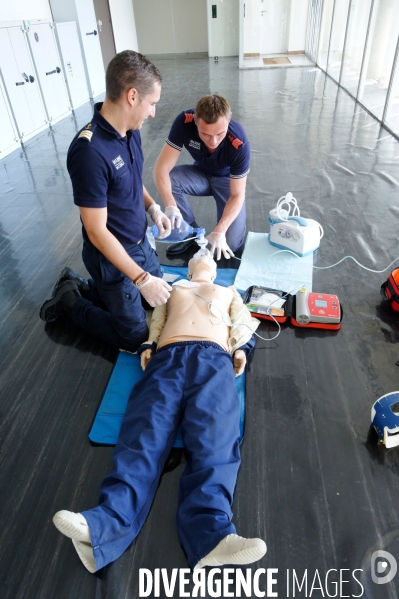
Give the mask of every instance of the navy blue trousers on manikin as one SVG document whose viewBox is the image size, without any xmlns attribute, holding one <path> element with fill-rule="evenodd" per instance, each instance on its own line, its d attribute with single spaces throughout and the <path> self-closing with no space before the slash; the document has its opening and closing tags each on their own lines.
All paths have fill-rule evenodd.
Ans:
<svg viewBox="0 0 399 599">
<path fill-rule="evenodd" d="M 117 444 L 113 454 L 114 470 L 102 480 L 98 507 L 82 513 L 88 522 L 97 570 L 117 559 L 135 539 L 143 525 L 151 507 L 165 463 L 170 451 L 180 424 L 187 457 L 187 464 L 180 481 L 177 520 L 179 538 L 191 569 L 226 536 L 235 532 L 231 509 L 240 461 L 239 440 L 240 403 L 236 388 L 231 355 L 215 343 L 189 341 L 167 345 L 160 349 L 149 362 L 143 377 L 135 386 L 130 397 Z"/>
<path fill-rule="evenodd" d="M 120 271 L 100 252 L 89 242 L 85 241 L 82 254 L 83 261 L 92 278 L 89 281 L 90 291 L 74 303 L 71 316 L 74 322 L 86 331 L 118 348 L 134 352 L 148 337 L 148 328 L 146 322 L 146 314 L 143 304 L 141 295 L 130 279 Z M 162 277 L 162 272 L 156 255 L 145 236 L 142 242 L 125 248 L 131 258 L 146 271 L 154 276 Z"/>
</svg>

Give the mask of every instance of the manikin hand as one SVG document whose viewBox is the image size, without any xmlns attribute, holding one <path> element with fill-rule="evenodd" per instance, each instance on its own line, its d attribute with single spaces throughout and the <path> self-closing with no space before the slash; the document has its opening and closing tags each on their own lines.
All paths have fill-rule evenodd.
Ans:
<svg viewBox="0 0 399 599">
<path fill-rule="evenodd" d="M 171 232 L 171 222 L 167 215 L 162 212 L 158 204 L 152 204 L 147 212 L 151 218 L 158 228 L 159 232 L 158 238 L 163 238 L 169 236 Z"/>
<path fill-rule="evenodd" d="M 170 220 L 171 224 L 171 228 L 179 228 L 181 225 L 182 219 L 182 215 L 178 207 L 176 206 L 167 206 L 165 209 L 165 214 Z"/>
<path fill-rule="evenodd" d="M 213 256 L 216 250 L 216 258 L 218 261 L 221 257 L 222 251 L 225 258 L 230 258 L 230 256 L 234 256 L 234 254 L 227 244 L 226 237 L 224 233 L 214 231 L 209 234 L 206 238 L 209 243 L 210 243 L 211 247 L 210 251 Z"/>
<path fill-rule="evenodd" d="M 152 307 L 158 306 L 166 303 L 170 296 L 170 292 L 173 288 L 167 284 L 169 283 L 158 277 L 155 277 L 149 274 L 149 278 L 143 283 L 137 286 L 141 294 Z"/>
<path fill-rule="evenodd" d="M 233 358 L 233 364 L 236 377 L 242 374 L 244 371 L 246 363 L 246 355 L 244 351 L 239 349 L 235 351 Z"/>
<path fill-rule="evenodd" d="M 152 349 L 147 349 L 143 351 L 140 356 L 140 361 L 143 372 L 146 368 L 153 355 L 153 353 Z"/>
</svg>

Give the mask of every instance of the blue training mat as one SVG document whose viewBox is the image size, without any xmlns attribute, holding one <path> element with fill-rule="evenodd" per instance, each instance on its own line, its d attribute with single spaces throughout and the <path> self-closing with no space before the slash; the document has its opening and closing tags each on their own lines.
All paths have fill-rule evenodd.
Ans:
<svg viewBox="0 0 399 599">
<path fill-rule="evenodd" d="M 143 375 L 140 364 L 140 359 L 138 355 L 121 351 L 118 356 L 110 379 L 89 434 L 89 439 L 93 444 L 102 445 L 115 445 L 117 441 L 122 422 L 130 395 L 135 383 L 139 381 Z M 242 375 L 236 378 L 236 387 L 240 400 L 240 437 L 243 438 L 245 421 L 245 370 Z M 233 285 L 237 269 L 220 269 L 215 282 L 224 286 Z M 164 273 L 177 274 L 181 278 L 186 278 L 187 267 L 172 267 L 162 266 Z M 179 429 L 173 447 L 183 447 L 180 429 Z"/>
</svg>

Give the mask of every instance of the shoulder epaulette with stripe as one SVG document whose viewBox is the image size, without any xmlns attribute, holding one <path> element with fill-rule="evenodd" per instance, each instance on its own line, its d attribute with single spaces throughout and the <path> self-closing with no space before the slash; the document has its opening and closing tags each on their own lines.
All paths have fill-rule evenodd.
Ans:
<svg viewBox="0 0 399 599">
<path fill-rule="evenodd" d="M 235 149 L 238 150 L 238 148 L 245 143 L 237 138 L 235 138 L 231 135 L 228 135 L 227 137 Z"/>
<path fill-rule="evenodd" d="M 194 121 L 194 114 L 192 113 L 185 113 L 184 116 L 184 124 L 190 123 Z"/>
<path fill-rule="evenodd" d="M 92 123 L 89 123 L 80 133 L 78 137 L 78 139 L 82 138 L 86 139 L 90 142 L 92 138 L 93 134 L 92 125 Z"/>
</svg>

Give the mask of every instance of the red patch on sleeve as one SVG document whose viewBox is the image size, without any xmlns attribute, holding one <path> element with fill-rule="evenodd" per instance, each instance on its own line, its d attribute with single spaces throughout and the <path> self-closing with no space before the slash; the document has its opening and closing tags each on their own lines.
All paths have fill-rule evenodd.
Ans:
<svg viewBox="0 0 399 599">
<path fill-rule="evenodd" d="M 194 114 L 192 113 L 185 113 L 184 118 L 185 116 L 184 123 L 184 124 L 192 122 L 194 119 Z"/>
<path fill-rule="evenodd" d="M 237 138 L 233 138 L 233 136 L 229 135 L 228 134 L 228 138 L 233 146 L 236 150 L 242 145 L 243 145 L 243 141 L 242 141 Z"/>
</svg>

